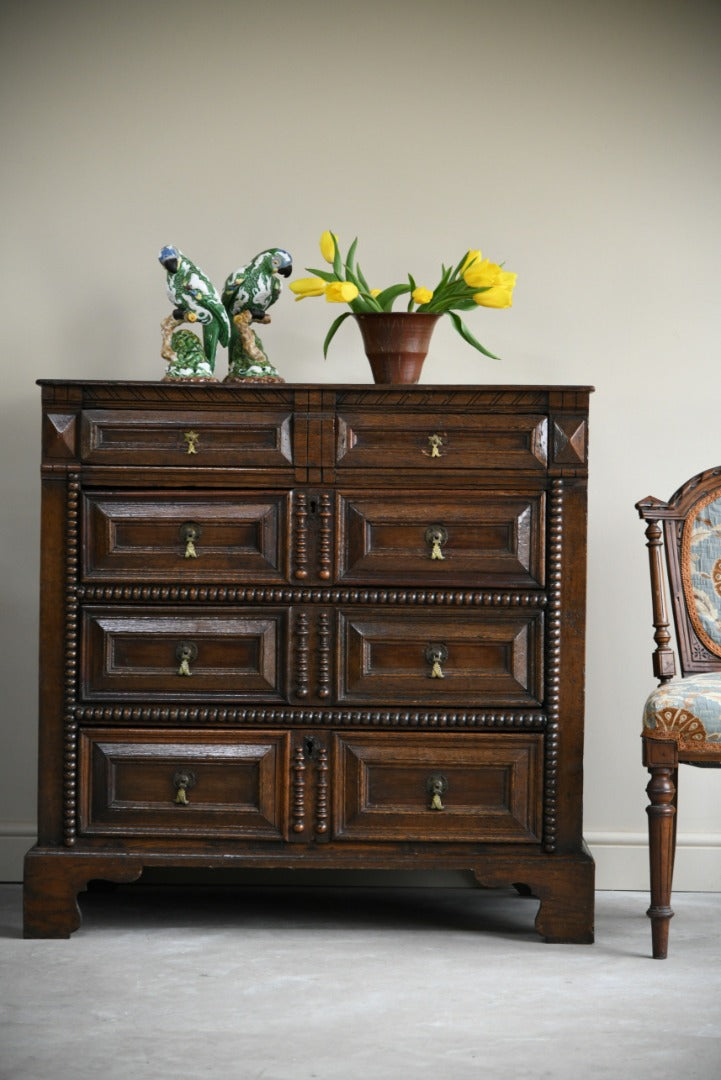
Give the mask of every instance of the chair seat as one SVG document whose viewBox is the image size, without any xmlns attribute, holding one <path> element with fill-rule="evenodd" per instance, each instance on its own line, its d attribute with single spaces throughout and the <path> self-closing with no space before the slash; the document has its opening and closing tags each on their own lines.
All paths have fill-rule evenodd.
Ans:
<svg viewBox="0 0 721 1080">
<path fill-rule="evenodd" d="M 658 738 L 672 739 L 678 743 L 679 747 L 716 756 L 721 756 L 721 672 L 711 672 L 671 680 L 656 688 L 649 696 L 645 704 L 643 720 L 643 734 Z"/>
</svg>

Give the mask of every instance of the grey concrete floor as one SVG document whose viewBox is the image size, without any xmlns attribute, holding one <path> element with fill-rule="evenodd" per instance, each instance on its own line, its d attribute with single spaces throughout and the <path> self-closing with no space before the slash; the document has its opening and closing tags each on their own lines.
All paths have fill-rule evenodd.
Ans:
<svg viewBox="0 0 721 1080">
<path fill-rule="evenodd" d="M 616 1080 L 717 1080 L 721 1075 L 721 943 L 718 894 L 676 894 L 668 960 L 652 961 L 645 893 L 597 893 L 597 941 L 591 946 L 544 945 L 532 929 L 537 903 L 514 893 L 453 888 L 138 887 L 82 896 L 83 926 L 69 941 L 24 941 L 21 937 L 21 889 L 0 885 L 0 1079 L 5 1080 L 191 1080 L 220 1077 L 224 1080 L 461 1080 L 605 1078 Z"/>
</svg>

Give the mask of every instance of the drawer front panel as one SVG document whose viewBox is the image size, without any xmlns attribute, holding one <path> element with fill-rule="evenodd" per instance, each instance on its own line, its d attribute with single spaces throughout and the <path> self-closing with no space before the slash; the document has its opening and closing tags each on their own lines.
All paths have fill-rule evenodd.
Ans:
<svg viewBox="0 0 721 1080">
<path fill-rule="evenodd" d="M 123 732 L 99 729 L 80 732 L 79 757 L 82 778 L 80 808 L 81 832 L 87 835 L 147 835 L 218 836 L 278 840 L 287 839 L 288 801 L 289 735 L 280 733 L 198 732 L 128 730 Z"/>
<path fill-rule="evenodd" d="M 544 584 L 544 493 L 486 493 L 475 490 L 439 495 L 433 491 L 374 495 L 340 494 L 338 506 L 339 531 L 337 556 L 339 580 L 350 583 L 402 583 L 427 586 L 444 585 L 501 588 L 542 588 Z"/>
<path fill-rule="evenodd" d="M 338 701 L 359 704 L 431 706 L 441 708 L 448 706 L 538 708 L 543 698 L 542 665 L 543 626 L 542 613 L 504 609 L 465 611 L 460 616 L 435 611 L 407 613 L 343 611 L 338 617 Z"/>
<path fill-rule="evenodd" d="M 186 701 L 224 698 L 279 702 L 284 700 L 287 617 L 284 612 L 256 609 L 243 615 L 223 609 L 210 613 L 206 607 L 202 615 L 164 609 L 136 611 L 130 608 L 88 608 L 83 613 L 82 694 L 85 700 L 117 698 Z"/>
<path fill-rule="evenodd" d="M 493 842 L 536 842 L 540 841 L 542 805 L 543 736 L 526 734 L 441 735 L 376 733 L 371 736 L 355 733 L 336 737 L 334 751 L 334 833 L 338 839 L 359 840 L 458 841 Z"/>
<path fill-rule="evenodd" d="M 177 581 L 187 579 L 204 582 L 225 581 L 281 582 L 286 580 L 285 562 L 288 510 L 288 496 L 274 493 L 196 495 L 148 492 L 112 493 L 95 492 L 84 495 L 83 503 L 83 575 L 88 580 L 148 579 Z"/>
<path fill-rule="evenodd" d="M 339 468 L 419 469 L 429 477 L 452 470 L 478 469 L 509 470 L 521 469 L 539 471 L 544 470 L 547 462 L 547 417 L 536 414 L 439 414 L 400 411 L 394 415 L 369 412 L 344 412 L 338 415 L 336 462 Z"/>
<path fill-rule="evenodd" d="M 178 411 L 88 410 L 83 413 L 81 431 L 81 450 L 84 461 L 101 464 L 135 464 L 143 466 L 216 467 L 255 469 L 288 469 L 292 464 L 291 415 L 285 410 L 266 410 L 254 412 L 210 411 Z"/>
</svg>

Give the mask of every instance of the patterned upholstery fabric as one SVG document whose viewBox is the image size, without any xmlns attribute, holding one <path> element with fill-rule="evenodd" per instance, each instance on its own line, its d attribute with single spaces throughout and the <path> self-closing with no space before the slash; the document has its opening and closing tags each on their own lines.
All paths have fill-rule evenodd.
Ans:
<svg viewBox="0 0 721 1080">
<path fill-rule="evenodd" d="M 643 733 L 652 737 L 674 739 L 682 748 L 709 752 L 718 756 L 721 751 L 721 672 L 713 672 L 670 680 L 653 691 L 647 700 L 644 711 Z"/>
<path fill-rule="evenodd" d="M 684 589 L 691 619 L 699 638 L 709 651 L 721 657 L 721 493 L 716 492 L 701 503 L 693 518 L 684 530 L 682 549 L 682 558 Z"/>
</svg>

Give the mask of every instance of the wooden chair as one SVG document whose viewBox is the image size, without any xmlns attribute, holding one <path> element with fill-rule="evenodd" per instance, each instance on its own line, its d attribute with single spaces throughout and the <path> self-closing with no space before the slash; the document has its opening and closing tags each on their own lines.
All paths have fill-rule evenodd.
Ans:
<svg viewBox="0 0 721 1080">
<path fill-rule="evenodd" d="M 676 839 L 678 764 L 721 767 L 721 466 L 693 476 L 666 503 L 649 496 L 635 505 L 641 518 L 647 522 L 646 535 L 649 555 L 656 648 L 653 655 L 653 670 L 660 683 L 646 701 L 643 720 L 643 761 L 650 773 L 648 806 L 651 903 L 648 913 L 652 924 L 653 957 L 667 957 L 669 923 L 673 913 L 670 906 Z M 667 573 L 681 670 L 678 678 L 671 640 L 665 584 Z"/>
</svg>

